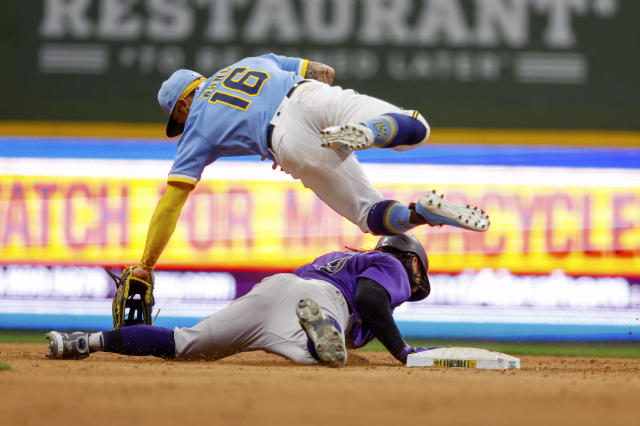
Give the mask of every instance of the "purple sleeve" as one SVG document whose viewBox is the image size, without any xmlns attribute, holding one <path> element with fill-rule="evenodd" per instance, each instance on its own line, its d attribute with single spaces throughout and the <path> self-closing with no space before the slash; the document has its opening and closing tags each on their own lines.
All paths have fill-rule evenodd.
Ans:
<svg viewBox="0 0 640 426">
<path fill-rule="evenodd" d="M 391 306 L 395 307 L 408 300 L 411 295 L 410 285 L 406 271 L 400 262 L 396 259 L 389 255 L 384 255 L 380 256 L 376 256 L 375 260 L 372 264 L 359 274 L 359 277 L 369 278 L 382 286 L 389 293 Z"/>
</svg>

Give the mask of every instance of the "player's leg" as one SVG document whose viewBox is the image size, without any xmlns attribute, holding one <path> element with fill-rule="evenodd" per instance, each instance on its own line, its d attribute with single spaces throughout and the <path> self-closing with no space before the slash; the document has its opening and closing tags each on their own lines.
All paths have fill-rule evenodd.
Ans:
<svg viewBox="0 0 640 426">
<path fill-rule="evenodd" d="M 326 352 L 335 357 L 336 352 L 343 351 L 343 358 L 338 357 L 329 361 L 335 364 L 347 359 L 343 332 L 348 322 L 348 311 L 345 300 L 334 287 L 327 283 L 312 281 L 310 285 L 305 285 L 308 281 L 291 274 L 278 274 L 265 279 L 247 294 L 192 327 L 171 329 L 142 325 L 131 326 L 95 333 L 78 332 L 64 333 L 53 331 L 46 334 L 49 341 L 47 356 L 51 358 L 68 359 L 79 359 L 88 357 L 90 352 L 104 351 L 127 355 L 171 358 L 216 360 L 239 352 L 262 350 L 282 355 L 298 363 L 315 365 Z M 320 328 L 324 323 L 314 318 L 310 321 L 315 328 L 313 336 L 320 344 L 326 340 L 330 344 L 315 353 L 314 341 L 309 338 L 300 324 L 296 311 L 301 298 L 311 298 L 322 304 L 324 320 L 332 321 L 330 325 L 339 329 L 337 340 L 330 335 L 334 329 Z"/>
<path fill-rule="evenodd" d="M 417 110 L 403 110 L 396 106 L 385 101 L 349 90 L 343 90 L 336 95 L 337 104 L 335 108 L 338 116 L 330 121 L 328 126 L 324 127 L 321 132 L 321 145 L 328 148 L 352 150 L 364 149 L 372 147 L 385 148 L 392 148 L 399 151 L 409 150 L 425 144 L 430 134 L 430 128 L 426 120 Z"/>
<path fill-rule="evenodd" d="M 333 318 L 335 322 L 330 325 L 339 328 L 338 339 L 328 339 L 334 329 L 321 330 L 314 335 L 318 342 L 330 340 L 329 344 L 319 350 L 318 358 L 328 352 L 335 357 L 328 362 L 341 364 L 340 355 L 346 362 L 346 350 L 343 331 L 348 323 L 348 310 L 345 300 L 334 287 L 327 283 L 313 280 L 303 280 L 292 274 L 277 274 L 265 279 L 247 294 L 224 309 L 203 320 L 192 328 L 175 329 L 176 352 L 181 358 L 192 359 L 218 359 L 240 352 L 262 350 L 283 356 L 297 363 L 306 364 L 318 364 L 318 359 L 313 356 L 314 345 L 301 326 L 296 311 L 301 298 L 312 298 L 322 304 L 322 311 L 326 320 Z M 313 324 L 321 324 L 318 320 Z"/>
<path fill-rule="evenodd" d="M 369 228 L 375 235 L 390 235 L 405 232 L 417 226 L 425 224 L 433 226 L 447 225 L 480 232 L 488 231 L 490 225 L 489 216 L 481 209 L 475 206 L 467 205 L 457 205 L 446 200 L 443 195 L 433 190 L 423 194 L 416 203 L 405 205 L 393 200 L 387 200 L 374 204 L 369 211 L 367 219 Z"/>
<path fill-rule="evenodd" d="M 193 327 L 170 329 L 160 327 L 141 325 L 131 326 L 91 334 L 79 332 L 68 334 L 53 331 L 47 334 L 49 341 L 49 349 L 46 355 L 52 358 L 83 358 L 89 355 L 89 351 L 104 351 L 122 354 L 143 356 L 150 355 L 165 358 L 204 359 L 215 360 L 249 349 L 253 336 L 260 333 L 264 315 L 268 315 L 268 306 L 269 302 L 250 292 L 219 311 L 204 319 Z"/>
<path fill-rule="evenodd" d="M 125 355 L 151 355 L 166 358 L 203 359 L 216 360 L 243 351 L 257 349 L 251 346 L 260 335 L 271 310 L 272 300 L 259 296 L 258 291 L 254 290 L 236 300 L 223 309 L 202 320 L 192 327 L 169 329 L 160 327 L 140 325 L 124 327 L 116 330 L 109 330 L 97 333 L 61 333 L 53 331 L 47 334 L 49 341 L 49 349 L 46 355 L 52 358 L 83 358 L 89 355 L 89 351 L 102 351 L 113 352 Z M 267 281 L 274 277 L 269 277 L 262 282 Z M 253 288 L 260 289 L 260 284 Z"/>
<path fill-rule="evenodd" d="M 418 111 L 414 111 L 412 115 L 408 115 L 400 113 L 386 113 L 361 122 L 353 122 L 324 128 L 321 132 L 321 146 L 326 148 L 348 150 L 360 150 L 370 148 L 392 148 L 405 150 L 414 148 L 425 143 L 428 138 L 429 128 L 425 121 L 421 120 Z"/>
<path fill-rule="evenodd" d="M 358 226 L 364 232 L 369 232 L 379 235 L 391 235 L 405 232 L 418 225 L 427 224 L 434 226 L 445 224 L 481 231 L 488 229 L 488 219 L 484 216 L 479 220 L 468 219 L 481 212 L 470 207 L 458 207 L 442 199 L 434 204 L 431 193 L 427 193 L 415 204 L 403 204 L 393 200 L 387 200 L 373 187 L 353 153 L 346 151 L 323 149 L 319 142 L 319 131 L 328 123 L 334 122 L 344 117 L 358 117 L 365 113 L 353 107 L 353 103 L 342 105 L 342 99 L 353 98 L 352 94 L 345 95 L 341 89 L 319 84 L 308 83 L 300 87 L 291 98 L 291 102 L 284 111 L 272 134 L 272 145 L 277 163 L 288 173 L 301 180 L 305 187 L 312 189 L 316 195 L 337 212 Z M 394 108 L 393 106 L 372 98 L 377 108 Z"/>
<path fill-rule="evenodd" d="M 192 327 L 178 328 L 174 330 L 177 355 L 183 359 L 217 360 L 237 353 L 261 349 L 264 338 L 264 326 L 272 314 L 273 299 L 262 297 L 260 290 L 263 286 L 277 280 L 277 275 L 263 279 L 262 283 L 257 284 L 249 293 L 234 301 L 223 309 L 202 320 Z"/>
<path fill-rule="evenodd" d="M 423 194 L 417 202 L 406 205 L 388 199 L 372 206 L 368 214 L 368 224 L 373 233 L 381 235 L 404 232 L 418 225 L 427 224 L 431 226 L 448 225 L 481 232 L 488 230 L 490 223 L 488 215 L 477 207 L 469 205 L 457 205 L 448 201 L 440 194 L 433 190 Z M 425 144 L 431 130 L 425 119 L 416 111 L 401 110 L 396 106 L 376 98 L 346 90 L 337 97 L 339 104 L 336 108 L 343 121 L 359 122 L 369 127 L 374 136 L 374 146 L 403 151 Z"/>
<path fill-rule="evenodd" d="M 174 330 L 177 356 L 184 359 L 200 359 L 217 360 L 236 353 L 249 351 L 262 350 L 279 354 L 300 363 L 315 363 L 314 359 L 304 350 L 290 345 L 291 336 L 296 336 L 299 340 L 305 333 L 296 321 L 294 327 L 282 325 L 281 318 L 295 318 L 295 304 L 298 300 L 296 295 L 300 279 L 292 274 L 277 274 L 266 278 L 258 284 L 246 295 L 236 300 L 225 308 L 204 319 L 194 326 L 187 328 L 178 328 Z"/>
<path fill-rule="evenodd" d="M 263 350 L 281 355 L 297 363 L 306 364 L 324 364 L 335 367 L 345 365 L 347 358 L 345 335 L 349 325 L 349 314 L 346 301 L 338 289 L 324 281 L 302 279 L 292 274 L 287 274 L 280 286 L 264 291 L 277 293 L 278 303 L 271 321 L 265 326 L 265 334 L 272 336 L 270 344 L 263 346 Z"/>
<path fill-rule="evenodd" d="M 345 339 L 343 329 L 335 318 L 325 313 L 323 307 L 311 297 L 300 299 L 296 307 L 296 313 L 301 326 L 305 330 L 307 337 L 307 349 L 314 358 L 322 363 L 333 367 L 337 367 L 345 365 L 347 361 L 347 355 Z"/>
<path fill-rule="evenodd" d="M 281 121 L 276 126 L 272 134 L 272 146 L 276 160 L 285 172 L 302 181 L 304 186 L 313 190 L 315 194 L 336 212 L 361 228 L 363 232 L 370 232 L 367 223 L 367 214 L 372 205 L 384 200 L 384 196 L 372 186 L 353 153 L 322 148 L 319 143 L 319 128 L 305 108 L 288 108 L 282 115 Z M 306 88 L 307 83 L 295 92 Z"/>
<path fill-rule="evenodd" d="M 46 334 L 49 341 L 47 356 L 51 358 L 70 359 L 78 359 L 87 357 L 91 352 L 100 351 L 112 352 L 125 355 L 142 356 L 155 356 L 165 358 L 172 358 L 176 356 L 173 330 L 145 325 L 135 325 L 113 330 L 109 330 L 93 333 L 80 332 L 66 333 L 52 331 Z"/>
</svg>

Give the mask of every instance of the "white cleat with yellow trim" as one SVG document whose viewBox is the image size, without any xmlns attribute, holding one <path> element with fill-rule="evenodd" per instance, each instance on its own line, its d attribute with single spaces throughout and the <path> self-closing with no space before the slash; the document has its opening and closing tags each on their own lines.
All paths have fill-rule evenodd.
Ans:
<svg viewBox="0 0 640 426">
<path fill-rule="evenodd" d="M 469 205 L 463 206 L 454 204 L 444 199 L 444 196 L 433 190 L 422 195 L 418 203 L 415 204 L 415 212 L 425 219 L 426 223 L 432 226 L 448 225 L 480 232 L 488 231 L 490 225 L 489 216 L 482 210 L 477 207 Z"/>
<path fill-rule="evenodd" d="M 321 146 L 326 148 L 344 150 L 349 150 L 353 151 L 366 149 L 372 147 L 374 143 L 374 136 L 372 131 L 365 125 L 354 123 L 348 123 L 343 125 L 327 127 L 320 132 L 321 136 Z"/>
</svg>

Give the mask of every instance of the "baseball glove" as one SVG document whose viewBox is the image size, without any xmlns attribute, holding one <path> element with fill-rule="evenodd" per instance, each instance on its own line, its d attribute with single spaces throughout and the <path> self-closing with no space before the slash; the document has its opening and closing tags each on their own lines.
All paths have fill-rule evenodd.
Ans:
<svg viewBox="0 0 640 426">
<path fill-rule="evenodd" d="M 112 312 L 114 328 L 118 329 L 124 326 L 140 324 L 152 325 L 151 313 L 155 302 L 153 295 L 154 282 L 153 281 L 153 274 L 150 275 L 150 282 L 132 276 L 133 267 L 129 266 L 123 270 L 122 275 L 118 276 L 114 273 L 107 269 L 106 270 L 115 282 L 116 286 L 116 292 L 112 304 Z"/>
</svg>

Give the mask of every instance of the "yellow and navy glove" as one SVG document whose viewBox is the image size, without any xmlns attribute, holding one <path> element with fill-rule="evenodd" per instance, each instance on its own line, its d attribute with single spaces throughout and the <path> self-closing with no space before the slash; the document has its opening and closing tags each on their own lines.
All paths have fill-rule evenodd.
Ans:
<svg viewBox="0 0 640 426">
<path fill-rule="evenodd" d="M 114 280 L 116 284 L 116 292 L 112 304 L 112 312 L 114 328 L 118 329 L 125 326 L 141 324 L 152 325 L 153 323 L 151 316 L 155 301 L 153 295 L 154 282 L 153 273 L 151 273 L 149 282 L 133 276 L 132 272 L 135 267 L 130 266 L 124 269 L 120 277 L 107 269 L 107 271 Z"/>
</svg>

